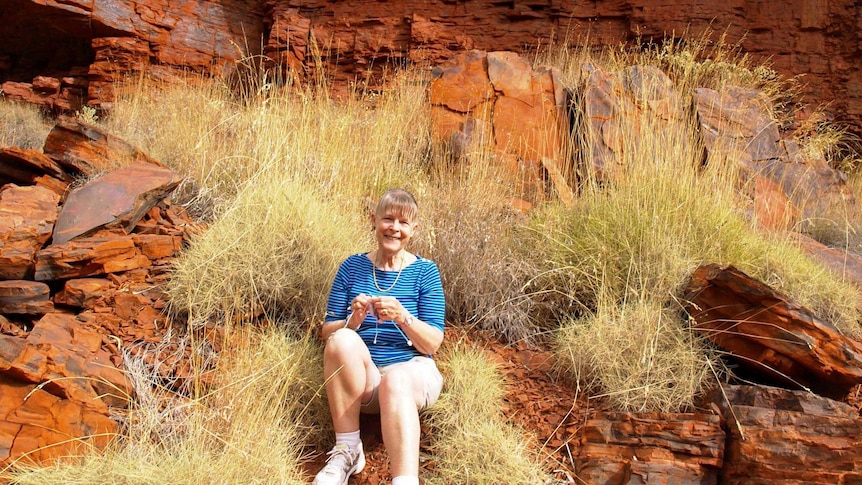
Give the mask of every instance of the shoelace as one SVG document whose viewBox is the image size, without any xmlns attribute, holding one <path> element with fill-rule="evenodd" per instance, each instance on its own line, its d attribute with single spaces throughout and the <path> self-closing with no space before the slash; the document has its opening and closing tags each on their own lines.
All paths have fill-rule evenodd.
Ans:
<svg viewBox="0 0 862 485">
<path fill-rule="evenodd" d="M 327 474 L 338 475 L 345 472 L 346 465 L 350 462 L 352 458 L 350 449 L 346 446 L 342 447 L 336 447 L 328 452 L 327 464 L 322 471 Z"/>
</svg>

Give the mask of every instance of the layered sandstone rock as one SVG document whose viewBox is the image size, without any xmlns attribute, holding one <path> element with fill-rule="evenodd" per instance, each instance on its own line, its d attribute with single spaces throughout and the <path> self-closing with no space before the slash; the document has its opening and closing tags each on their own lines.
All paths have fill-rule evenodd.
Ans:
<svg viewBox="0 0 862 485">
<path fill-rule="evenodd" d="M 493 159 L 501 166 L 519 192 L 511 195 L 534 203 L 548 197 L 545 181 L 549 177 L 564 199 L 571 200 L 570 180 L 574 177 L 569 161 L 567 146 L 568 133 L 567 98 L 558 71 L 552 68 L 533 68 L 526 59 L 512 52 L 487 52 L 475 50 L 454 57 L 433 69 L 430 90 L 432 137 L 436 143 L 448 144 L 456 157 L 469 158 L 470 152 L 491 153 Z"/>
<path fill-rule="evenodd" d="M 710 414 L 634 413 L 600 413 L 584 424 L 580 432 L 576 471 L 581 483 L 609 485 L 642 483 L 659 484 L 690 484 L 713 485 L 717 483 L 717 476 L 724 462 L 725 434 L 720 425 L 719 416 Z"/>
<path fill-rule="evenodd" d="M 182 70 L 224 72 L 242 67 L 244 57 L 265 54 L 269 64 L 283 66 L 283 77 L 300 80 L 320 65 L 334 78 L 333 86 L 346 92 L 352 82 L 378 81 L 382 73 L 412 63 L 422 66 L 436 65 L 457 53 L 472 49 L 534 53 L 537 47 L 563 38 L 575 45 L 615 45 L 625 41 L 658 41 L 670 35 L 698 38 L 707 30 L 726 35 L 728 43 L 737 43 L 757 61 L 770 59 L 775 69 L 786 77 L 805 75 L 802 90 L 812 106 L 829 102 L 829 112 L 862 132 L 862 82 L 856 74 L 862 66 L 862 58 L 858 54 L 860 13 L 853 0 L 822 2 L 758 1 L 746 3 L 744 9 L 735 4 L 694 0 L 668 3 L 651 0 L 631 0 L 616 2 L 452 2 L 447 0 L 386 2 L 367 0 L 344 2 L 315 0 L 298 3 L 285 0 L 211 0 L 172 2 L 160 0 L 143 3 L 130 0 L 99 2 L 80 0 L 6 0 L 0 4 L 0 38 L 7 40 L 0 48 L 0 85 L 7 99 L 24 100 L 56 110 L 78 110 L 82 104 L 111 103 L 114 83 L 128 74 L 144 71 L 165 79 Z"/>
<path fill-rule="evenodd" d="M 58 163 L 39 151 L 12 147 L 0 148 L 0 187 L 10 182 L 22 186 L 35 185 L 47 188 L 55 192 L 58 196 L 63 197 L 72 179 Z"/>
<path fill-rule="evenodd" d="M 859 444 L 862 439 L 862 421 L 857 414 L 857 410 L 849 405 L 800 391 L 792 391 L 761 386 L 725 386 L 713 393 L 712 398 L 722 412 L 723 426 L 727 432 L 727 443 L 720 483 L 730 485 L 757 485 L 849 484 L 862 483 L 862 456 L 859 452 Z"/>
<path fill-rule="evenodd" d="M 166 198 L 180 181 L 177 176 L 135 148 L 93 126 L 67 119 L 59 121 L 46 140 L 44 153 L 15 149 L 0 151 L 0 168 L 12 167 L 0 189 L 0 399 L 0 467 L 20 458 L 42 463 L 84 451 L 86 447 L 104 447 L 118 430 L 112 415 L 126 411 L 135 391 L 121 369 L 125 358 L 130 355 L 140 358 L 168 385 L 182 386 L 190 374 L 186 347 L 175 342 L 162 342 L 167 329 L 165 284 L 169 276 L 170 262 L 198 226 Z M 66 197 L 65 186 L 76 176 L 108 171 L 103 175 L 84 184 Z"/>
<path fill-rule="evenodd" d="M 760 282 L 733 267 L 706 265 L 694 271 L 686 291 L 687 310 L 695 321 L 694 329 L 706 336 L 738 361 L 738 366 L 767 381 L 796 389 L 805 388 L 829 397 L 844 397 L 851 388 L 862 383 L 862 344 L 841 334 L 834 326 Z"/>
</svg>

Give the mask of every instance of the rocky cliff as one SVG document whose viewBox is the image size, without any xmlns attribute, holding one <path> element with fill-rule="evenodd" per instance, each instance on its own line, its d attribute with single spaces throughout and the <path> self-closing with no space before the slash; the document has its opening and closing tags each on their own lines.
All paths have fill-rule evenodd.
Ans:
<svg viewBox="0 0 862 485">
<path fill-rule="evenodd" d="M 152 0 L 6 0 L 0 4 L 0 80 L 5 97 L 38 103 L 57 111 L 80 109 L 80 105 L 110 102 L 114 80 L 125 73 L 144 70 L 163 77 L 182 69 L 230 71 L 244 55 L 263 53 L 298 76 L 311 68 L 317 53 L 340 87 L 374 77 L 385 69 L 408 64 L 435 65 L 458 51 L 472 49 L 532 52 L 538 46 L 565 39 L 597 45 L 636 40 L 649 41 L 671 36 L 698 36 L 706 29 L 726 33 L 728 42 L 736 42 L 757 61 L 769 59 L 777 71 L 784 76 L 803 75 L 805 102 L 813 106 L 829 102 L 828 115 L 851 125 L 854 132 L 862 132 L 862 78 L 857 74 L 862 66 L 862 6 L 855 0 L 809 2 L 804 0 L 771 0 L 710 2 L 702 0 L 619 0 L 613 1 L 507 0 L 406 0 L 402 1 L 358 0 L 343 2 L 320 0 Z"/>
</svg>

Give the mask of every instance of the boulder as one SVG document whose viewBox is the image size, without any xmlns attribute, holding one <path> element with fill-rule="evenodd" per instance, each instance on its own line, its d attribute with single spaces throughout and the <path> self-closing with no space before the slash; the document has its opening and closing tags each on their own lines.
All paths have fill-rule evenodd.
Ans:
<svg viewBox="0 0 862 485">
<path fill-rule="evenodd" d="M 843 396 L 854 386 L 862 383 L 862 344 L 841 334 L 834 326 L 812 314 L 809 310 L 791 301 L 769 287 L 731 266 L 724 267 L 712 264 L 700 267 L 693 274 L 685 292 L 686 309 L 694 320 L 693 328 L 704 335 L 736 359 L 738 365 L 763 379 L 769 384 L 805 388 L 829 397 Z"/>
<path fill-rule="evenodd" d="M 517 195 L 531 204 L 546 198 L 545 180 L 549 178 L 565 201 L 571 202 L 571 184 L 574 177 L 568 150 L 568 132 L 567 97 L 556 69 L 542 67 L 534 69 L 527 59 L 513 52 L 489 52 L 472 50 L 457 55 L 433 68 L 430 89 L 432 136 L 435 142 L 449 146 L 455 156 L 460 156 L 489 150 L 505 178 L 514 186 Z"/>
<path fill-rule="evenodd" d="M 60 198 L 55 192 L 40 186 L 19 187 L 15 185 L 6 185 L 0 191 L 0 279 L 17 279 L 32 278 L 34 271 L 36 254 L 49 239 L 59 212 L 58 205 Z"/>
<path fill-rule="evenodd" d="M 611 413 L 603 412 L 588 420 L 580 431 L 578 452 L 575 464 L 577 476 L 583 483 L 596 484 L 630 484 L 639 483 L 662 484 L 716 484 L 718 473 L 723 464 L 725 445 L 725 432 L 721 429 L 719 415 L 696 413 Z"/>
<path fill-rule="evenodd" d="M 759 386 L 723 386 L 712 393 L 711 400 L 721 409 L 723 426 L 727 433 L 727 443 L 720 483 L 728 485 L 755 485 L 852 484 L 862 483 L 862 455 L 859 451 L 859 445 L 862 440 L 862 420 L 852 406 L 806 392 Z"/>
<path fill-rule="evenodd" d="M 823 159 L 807 159 L 803 157 L 796 143 L 790 140 L 782 140 L 777 125 L 770 116 L 771 100 L 761 91 L 729 85 L 718 91 L 706 88 L 697 88 L 695 98 L 697 115 L 707 152 L 719 150 L 731 154 L 741 169 L 742 185 L 748 188 L 749 195 L 753 200 L 754 218 L 762 226 L 772 229 L 787 229 L 800 223 L 804 225 L 828 217 L 831 209 L 842 204 L 853 204 L 855 199 L 843 173 L 831 168 Z"/>
<path fill-rule="evenodd" d="M 121 227 L 128 233 L 151 208 L 171 193 L 182 180 L 169 169 L 143 161 L 137 161 L 99 177 L 74 190 L 69 194 L 55 223 L 52 244 L 62 244 L 82 235 L 86 235 L 103 228 Z"/>
<path fill-rule="evenodd" d="M 488 61 L 486 51 L 472 50 L 465 53 L 459 54 L 435 67 L 432 72 L 432 81 L 430 87 L 430 100 L 432 107 L 440 107 L 459 113 L 465 114 L 475 112 L 477 107 L 482 106 L 485 102 L 493 99 L 495 95 L 488 73 Z M 448 133 L 435 131 L 437 140 L 443 140 Z"/>
<path fill-rule="evenodd" d="M 91 177 L 111 169 L 136 162 L 146 162 L 156 166 L 162 165 L 124 140 L 108 133 L 100 128 L 71 117 L 60 117 L 46 138 L 43 152 L 63 168 L 69 174 Z"/>
<path fill-rule="evenodd" d="M 80 308 L 93 309 L 99 301 L 105 298 L 106 293 L 115 288 L 115 284 L 106 278 L 81 278 L 79 279 L 72 279 L 65 282 L 62 290 L 54 296 L 53 301 L 58 304 Z"/>
<path fill-rule="evenodd" d="M 0 313 L 7 314 L 41 315 L 50 312 L 54 310 L 53 302 L 50 299 L 50 288 L 46 284 L 34 281 L 20 280 L 6 280 L 0 282 Z"/>
<path fill-rule="evenodd" d="M 151 266 L 150 260 L 140 252 L 131 236 L 116 235 L 112 237 L 102 235 L 77 239 L 61 244 L 53 244 L 36 253 L 36 259 L 34 280 L 39 281 L 48 281 L 86 277 L 132 270 Z"/>
<path fill-rule="evenodd" d="M 0 149 L 0 187 L 11 182 L 20 186 L 37 185 L 47 188 L 63 197 L 72 179 L 57 163 L 39 151 L 24 149 L 16 147 L 8 147 Z"/>
<path fill-rule="evenodd" d="M 584 119 L 584 134 L 592 151 L 585 159 L 582 170 L 587 177 L 600 183 L 611 181 L 622 177 L 626 169 L 627 159 L 623 156 L 625 143 L 636 141 L 636 137 L 630 135 L 630 140 L 623 140 L 624 133 L 637 130 L 645 117 L 653 120 L 658 130 L 667 122 L 684 120 L 684 108 L 679 94 L 669 77 L 659 69 L 651 66 L 631 66 L 619 72 L 608 72 L 588 62 L 581 67 L 586 80 L 579 93 Z"/>
</svg>

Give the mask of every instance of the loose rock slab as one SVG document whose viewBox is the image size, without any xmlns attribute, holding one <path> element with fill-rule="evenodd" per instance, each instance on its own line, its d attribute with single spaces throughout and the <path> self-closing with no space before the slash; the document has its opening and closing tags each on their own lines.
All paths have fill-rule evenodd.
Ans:
<svg viewBox="0 0 862 485">
<path fill-rule="evenodd" d="M 26 279 L 33 275 L 35 255 L 50 237 L 55 222 L 59 212 L 59 196 L 51 190 L 37 186 L 19 187 L 15 185 L 7 185 L 0 192 L 0 279 Z"/>
<path fill-rule="evenodd" d="M 129 232 L 147 211 L 173 191 L 179 183 L 181 179 L 170 170 L 163 167 L 145 162 L 137 162 L 113 171 L 73 191 L 68 197 L 54 227 L 53 244 L 62 244 L 76 237 L 90 233 L 102 228 L 120 227 Z"/>
<path fill-rule="evenodd" d="M 72 179 L 58 164 L 41 152 L 15 147 L 0 148 L 0 186 L 10 183 L 14 183 L 18 185 L 39 185 L 50 189 L 59 195 L 63 196 Z"/>
<path fill-rule="evenodd" d="M 67 173 L 89 177 L 116 167 L 140 161 L 149 163 L 156 166 L 161 166 L 161 164 L 124 140 L 108 133 L 98 127 L 83 122 L 71 117 L 60 117 L 48 135 L 43 148 L 43 153 L 58 163 Z"/>
<path fill-rule="evenodd" d="M 686 292 L 687 310 L 696 322 L 695 329 L 703 333 L 720 347 L 741 358 L 739 364 L 775 383 L 787 386 L 805 386 L 821 394 L 832 397 L 845 395 L 853 386 L 862 383 L 862 344 L 844 336 L 831 324 L 818 318 L 805 308 L 789 300 L 769 287 L 731 266 L 706 265 L 699 268 L 694 272 Z"/>
<path fill-rule="evenodd" d="M 151 261 L 139 251 L 131 236 L 118 236 L 114 237 L 101 237 L 81 238 L 62 244 L 54 244 L 36 253 L 35 281 L 50 281 L 62 279 L 80 278 L 124 271 L 151 266 Z"/>
<path fill-rule="evenodd" d="M 93 309 L 96 302 L 104 298 L 104 295 L 116 286 L 111 281 L 105 278 L 80 278 L 66 281 L 62 290 L 53 297 L 56 303 L 80 308 Z"/>
<path fill-rule="evenodd" d="M 50 299 L 50 289 L 47 284 L 33 281 L 23 280 L 8 280 L 4 281 L 0 281 L 0 313 L 5 314 L 21 314 L 38 315 L 50 312 L 54 309 L 53 303 Z"/>
</svg>

